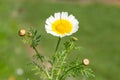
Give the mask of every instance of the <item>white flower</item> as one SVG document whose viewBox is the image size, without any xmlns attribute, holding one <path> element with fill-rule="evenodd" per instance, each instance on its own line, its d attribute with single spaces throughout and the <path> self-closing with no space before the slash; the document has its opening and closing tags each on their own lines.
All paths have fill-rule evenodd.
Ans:
<svg viewBox="0 0 120 80">
<path fill-rule="evenodd" d="M 74 19 L 76 18 L 72 15 L 68 15 L 68 13 L 66 12 L 60 12 L 62 13 L 59 12 L 57 13 L 55 13 L 54 16 L 50 16 L 46 21 L 46 25 L 45 26 L 46 32 L 55 36 L 61 37 L 62 39 L 62 37 L 71 35 L 77 31 L 79 27 L 78 25 L 79 23 L 77 19 Z"/>
</svg>

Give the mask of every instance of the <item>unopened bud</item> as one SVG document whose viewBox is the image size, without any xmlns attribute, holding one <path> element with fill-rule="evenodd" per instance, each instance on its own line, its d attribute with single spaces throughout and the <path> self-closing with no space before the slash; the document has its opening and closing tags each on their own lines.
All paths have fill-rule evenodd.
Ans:
<svg viewBox="0 0 120 80">
<path fill-rule="evenodd" d="M 89 63 L 89 59 L 83 59 L 83 61 L 82 61 L 85 66 L 89 65 L 90 61 Z"/>
<path fill-rule="evenodd" d="M 30 32 L 28 32 L 28 36 L 31 37 L 32 37 L 32 33 Z"/>
<path fill-rule="evenodd" d="M 19 32 L 19 36 L 24 36 L 26 34 L 26 30 L 24 29 L 20 29 Z"/>
<path fill-rule="evenodd" d="M 77 41 L 79 39 L 75 37 L 72 37 L 73 42 L 74 41 Z"/>
</svg>

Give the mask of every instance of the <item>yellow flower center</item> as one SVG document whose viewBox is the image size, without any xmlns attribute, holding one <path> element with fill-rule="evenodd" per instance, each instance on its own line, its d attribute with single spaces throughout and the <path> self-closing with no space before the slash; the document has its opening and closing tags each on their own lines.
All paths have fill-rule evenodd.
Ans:
<svg viewBox="0 0 120 80">
<path fill-rule="evenodd" d="M 56 20 L 52 25 L 52 30 L 59 34 L 63 34 L 70 33 L 71 32 L 73 27 L 72 26 L 71 22 L 67 20 L 63 19 L 59 19 L 61 20 Z"/>
</svg>

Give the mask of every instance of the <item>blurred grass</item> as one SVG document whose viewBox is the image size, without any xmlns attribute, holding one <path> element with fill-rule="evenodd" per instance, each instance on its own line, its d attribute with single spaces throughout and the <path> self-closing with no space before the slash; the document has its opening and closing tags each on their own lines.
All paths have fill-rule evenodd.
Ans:
<svg viewBox="0 0 120 80">
<path fill-rule="evenodd" d="M 120 74 L 119 70 L 120 66 L 120 57 L 119 59 L 120 53 L 120 35 L 120 30 L 119 32 L 120 26 L 120 7 L 118 6 L 113 6 L 102 4 L 97 4 L 99 3 L 87 5 L 81 5 L 77 3 L 63 3 L 47 2 L 36 0 L 28 0 L 30 1 L 24 0 L 0 0 L 0 56 L 0 80 L 8 80 L 9 76 L 13 76 L 18 80 L 25 80 L 28 78 L 31 80 L 37 79 L 37 77 L 32 73 L 27 65 L 30 61 L 30 58 L 28 52 L 28 48 L 26 48 L 18 36 L 17 33 L 20 28 L 29 28 L 29 24 L 36 28 L 42 35 L 42 39 L 40 44 L 40 48 L 41 52 L 45 53 L 45 55 L 50 56 L 54 50 L 56 44 L 52 44 L 56 42 L 57 42 L 57 38 L 52 36 L 53 35 L 46 34 L 44 27 L 45 21 L 50 15 L 55 13 L 56 12 L 66 11 L 73 14 L 79 21 L 80 23 L 80 27 L 78 32 L 73 35 L 79 37 L 79 41 L 76 43 L 84 48 L 79 52 L 74 52 L 73 57 L 78 56 L 82 57 L 82 59 L 86 57 L 90 59 L 91 63 L 90 67 L 93 69 L 96 76 L 95 79 L 91 79 L 94 80 L 120 80 Z M 20 76 L 16 74 L 16 70 L 19 68 L 23 68 L 25 74 Z M 64 39 L 62 40 L 65 41 L 68 37 Z"/>
</svg>

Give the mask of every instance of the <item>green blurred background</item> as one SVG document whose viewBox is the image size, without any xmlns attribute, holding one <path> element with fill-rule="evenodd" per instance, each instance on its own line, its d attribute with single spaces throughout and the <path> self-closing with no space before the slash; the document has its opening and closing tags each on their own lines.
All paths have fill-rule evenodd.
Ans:
<svg viewBox="0 0 120 80">
<path fill-rule="evenodd" d="M 76 58 L 78 55 L 81 59 L 85 58 L 89 58 L 91 62 L 89 68 L 90 66 L 93 70 L 96 77 L 88 80 L 120 80 L 120 27 L 120 7 L 118 4 L 116 5 L 99 2 L 96 2 L 96 0 L 92 0 L 92 2 L 88 0 L 81 0 L 82 2 L 78 0 L 67 0 L 63 2 L 65 0 L 0 0 L 0 80 L 39 80 L 39 77 L 34 75 L 30 68 L 27 64 L 32 61 L 31 60 L 31 56 L 33 51 L 29 48 L 29 46 L 24 44 L 18 35 L 18 30 L 22 28 L 26 28 L 27 29 L 31 26 L 38 30 L 38 31 L 42 36 L 41 43 L 40 41 L 40 46 L 38 47 L 40 52 L 44 53 L 44 55 L 51 56 L 53 52 L 58 38 L 48 34 L 46 34 L 44 27 L 46 18 L 48 18 L 48 17 L 56 12 L 66 11 L 70 14 L 72 14 L 78 19 L 80 23 L 80 27 L 78 32 L 73 35 L 77 37 L 78 37 L 80 41 L 77 41 L 77 44 L 83 47 L 81 51 L 77 51 L 72 54 L 72 59 Z M 67 37 L 62 40 L 64 41 L 69 38 Z M 80 80 L 79 78 L 77 79 L 71 79 L 74 80 Z"/>
</svg>

